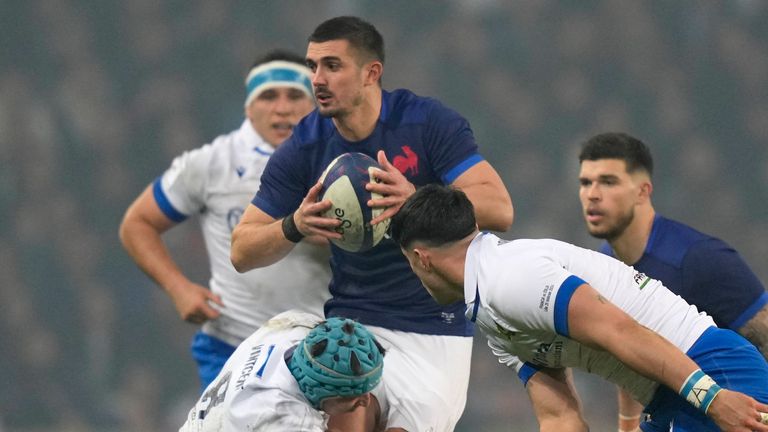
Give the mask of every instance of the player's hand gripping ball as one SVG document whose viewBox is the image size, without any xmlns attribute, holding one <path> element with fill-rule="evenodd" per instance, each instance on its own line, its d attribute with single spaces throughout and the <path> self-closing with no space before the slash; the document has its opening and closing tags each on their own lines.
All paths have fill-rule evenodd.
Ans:
<svg viewBox="0 0 768 432">
<path fill-rule="evenodd" d="M 341 155 L 332 161 L 320 177 L 320 181 L 323 185 L 323 191 L 320 200 L 327 199 L 331 201 L 332 207 L 324 213 L 325 217 L 335 218 L 341 221 L 341 225 L 335 230 L 342 235 L 342 239 L 330 239 L 334 244 L 343 249 L 350 252 L 362 252 L 370 249 L 379 243 L 384 236 L 389 225 L 389 219 L 372 226 L 370 221 L 383 212 L 385 208 L 372 208 L 367 205 L 367 200 L 382 198 L 380 194 L 368 192 L 365 187 L 368 182 L 377 182 L 372 173 L 374 169 L 380 168 L 376 160 L 362 153 L 350 152 Z"/>
</svg>

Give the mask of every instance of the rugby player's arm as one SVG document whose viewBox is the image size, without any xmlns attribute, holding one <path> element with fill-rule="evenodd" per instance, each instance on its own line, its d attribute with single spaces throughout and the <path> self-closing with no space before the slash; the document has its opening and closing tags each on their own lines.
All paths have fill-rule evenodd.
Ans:
<svg viewBox="0 0 768 432">
<path fill-rule="evenodd" d="M 641 325 L 601 295 L 587 283 L 581 285 L 574 291 L 568 306 L 568 327 L 569 337 L 588 346 L 610 352 L 620 361 L 635 371 L 668 387 L 677 392 L 692 374 L 699 369 L 698 365 L 675 346 L 663 337 Z M 768 412 L 768 405 L 758 402 L 746 395 L 723 388 L 713 400 L 707 413 L 722 430 L 739 430 L 768 431 L 768 426 L 759 424 L 759 411 Z"/>
<path fill-rule="evenodd" d="M 184 274 L 172 257 L 162 238 L 163 233 L 176 226 L 177 222 L 169 218 L 159 207 L 153 193 L 151 183 L 135 200 L 126 211 L 119 229 L 119 235 L 122 245 L 140 269 L 159 285 L 170 297 L 180 317 L 186 321 L 199 324 L 208 319 L 213 319 L 219 317 L 219 312 L 210 305 L 209 301 L 223 306 L 222 299 L 207 288 L 192 281 Z"/>
<path fill-rule="evenodd" d="M 296 244 L 286 238 L 282 226 L 284 218 L 276 219 L 254 205 L 249 204 L 239 222 L 232 233 L 230 259 L 235 269 L 240 273 L 259 267 L 264 267 L 275 263 L 287 255 Z M 316 201 L 322 187 L 322 183 L 316 183 L 309 191 L 296 211 L 286 216 L 293 218 L 295 227 L 304 237 L 299 241 L 307 241 L 319 245 L 327 245 L 330 238 L 339 238 L 340 235 L 333 230 L 341 222 L 333 218 L 322 217 L 322 213 L 332 206 L 329 200 Z"/>
<path fill-rule="evenodd" d="M 539 423 L 541 432 L 588 432 L 588 426 L 582 415 L 581 404 L 575 389 L 570 369 L 562 369 L 542 368 L 533 375 L 526 384 L 526 389 L 531 400 L 537 420 Z"/>
<path fill-rule="evenodd" d="M 494 168 L 484 159 L 467 170 L 454 180 L 452 185 L 463 191 L 473 204 L 478 225 L 481 230 L 490 230 L 504 232 L 511 227 L 514 215 L 512 200 L 502 180 Z"/>
<path fill-rule="evenodd" d="M 236 227 L 232 231 L 230 259 L 235 269 L 240 273 L 259 267 L 263 267 L 273 264 L 281 259 L 291 251 L 296 244 L 285 238 L 282 229 L 282 219 L 275 219 L 254 205 L 249 204 Z"/>
<path fill-rule="evenodd" d="M 738 332 L 756 346 L 763 355 L 764 357 L 768 358 L 768 305 L 766 305 L 760 310 L 754 316 L 741 327 L 738 330 Z"/>
</svg>

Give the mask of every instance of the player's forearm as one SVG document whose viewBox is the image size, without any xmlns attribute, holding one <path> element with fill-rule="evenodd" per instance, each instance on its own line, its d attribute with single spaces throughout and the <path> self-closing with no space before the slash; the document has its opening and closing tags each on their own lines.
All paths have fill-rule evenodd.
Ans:
<svg viewBox="0 0 768 432">
<path fill-rule="evenodd" d="M 761 310 L 750 319 L 745 325 L 740 328 L 738 332 L 756 346 L 763 355 L 764 357 L 768 358 L 768 306 L 764 306 Z"/>
<path fill-rule="evenodd" d="M 166 291 L 170 292 L 177 286 L 181 286 L 189 281 L 174 261 L 161 238 L 161 234 L 152 226 L 137 220 L 128 219 L 122 223 L 119 233 L 121 241 L 125 249 L 139 268 L 161 287 Z"/>
<path fill-rule="evenodd" d="M 632 322 L 615 331 L 613 337 L 609 338 L 604 348 L 613 354 L 623 363 L 640 374 L 664 385 L 677 392 L 686 381 L 692 372 L 699 369 L 698 365 L 675 346 L 656 333 L 632 321 Z"/>
<path fill-rule="evenodd" d="M 231 251 L 230 259 L 235 269 L 241 273 L 255 268 L 268 266 L 278 261 L 288 254 L 296 244 L 286 239 L 281 226 L 283 220 L 278 220 L 268 224 L 240 222 L 232 232 Z"/>
<path fill-rule="evenodd" d="M 490 182 L 486 183 L 479 183 L 461 187 L 461 189 L 467 196 L 473 204 L 478 225 L 481 230 L 490 230 L 504 232 L 508 230 L 513 222 L 514 212 L 512 203 L 509 194 L 503 186 Z"/>
</svg>

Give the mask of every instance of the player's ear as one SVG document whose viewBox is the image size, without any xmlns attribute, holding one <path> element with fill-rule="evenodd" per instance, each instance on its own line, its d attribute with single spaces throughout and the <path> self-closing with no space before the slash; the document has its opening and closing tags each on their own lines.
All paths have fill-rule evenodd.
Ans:
<svg viewBox="0 0 768 432">
<path fill-rule="evenodd" d="M 651 197 L 653 189 L 652 183 L 648 180 L 642 182 L 640 186 L 638 198 L 640 203 L 648 202 Z"/>
<path fill-rule="evenodd" d="M 424 270 L 429 271 L 431 266 L 431 262 L 429 253 L 425 249 L 415 248 L 414 247 L 413 251 L 416 256 L 416 261 Z"/>
<path fill-rule="evenodd" d="M 365 79 L 365 83 L 369 85 L 377 84 L 380 80 L 383 73 L 383 65 L 379 60 L 375 60 L 368 63 L 364 68 L 366 74 Z"/>
<path fill-rule="evenodd" d="M 368 407 L 370 404 L 371 393 L 366 393 L 364 394 L 359 396 L 356 402 L 355 403 L 355 407 Z"/>
</svg>

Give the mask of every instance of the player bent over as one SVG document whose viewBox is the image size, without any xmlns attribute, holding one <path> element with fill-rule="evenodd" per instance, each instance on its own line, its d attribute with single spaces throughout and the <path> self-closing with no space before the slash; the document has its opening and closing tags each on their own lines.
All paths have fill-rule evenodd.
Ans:
<svg viewBox="0 0 768 432">
<path fill-rule="evenodd" d="M 717 328 L 713 320 L 654 280 L 611 257 L 552 239 L 506 241 L 494 235 L 477 231 L 472 205 L 463 192 L 446 186 L 428 185 L 413 194 L 391 221 L 391 233 L 430 294 L 441 304 L 462 299 L 466 302 L 466 315 L 486 333 L 489 346 L 502 363 L 514 368 L 526 386 L 542 431 L 586 431 L 588 427 L 580 411 L 578 399 L 567 367 L 578 367 L 601 376 L 625 389 L 637 400 L 644 403 L 652 419 L 641 424 L 642 431 L 768 431 L 761 419 L 768 408 L 768 363 L 752 344 L 731 330 Z"/>
<path fill-rule="evenodd" d="M 313 315 L 296 311 L 289 311 L 277 315 L 238 346 L 217 377 L 207 388 L 190 412 L 179 432 L 242 431 L 278 431 L 319 432 L 334 429 L 327 416 L 340 416 L 362 410 L 366 410 L 366 423 L 364 431 L 378 430 L 380 413 L 377 401 L 369 392 L 381 381 L 384 351 L 371 333 L 362 325 L 351 319 L 331 318 L 324 321 Z"/>
</svg>

